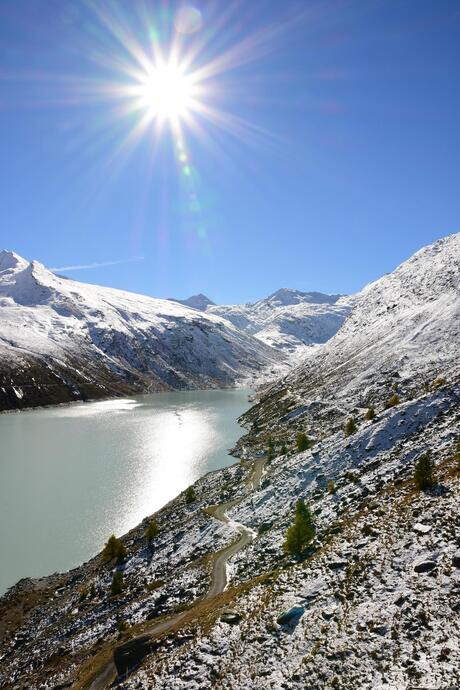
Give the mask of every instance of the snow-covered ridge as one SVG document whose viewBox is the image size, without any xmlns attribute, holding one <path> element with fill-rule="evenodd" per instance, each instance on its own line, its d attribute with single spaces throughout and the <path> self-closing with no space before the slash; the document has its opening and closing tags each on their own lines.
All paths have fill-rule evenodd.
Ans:
<svg viewBox="0 0 460 690">
<path fill-rule="evenodd" d="M 253 303 L 225 306 L 208 306 L 206 312 L 223 317 L 245 332 L 253 335 L 264 343 L 288 353 L 303 354 L 306 346 L 325 343 L 337 332 L 351 311 L 351 298 L 339 295 L 329 295 L 317 292 L 303 292 L 294 289 L 282 288 L 266 298 Z"/>
<path fill-rule="evenodd" d="M 274 386 L 261 402 L 259 417 L 273 420 L 281 418 L 290 425 L 307 424 L 322 415 L 330 421 L 334 416 L 339 418 L 344 411 L 367 407 L 394 393 L 409 395 L 419 394 L 421 388 L 437 378 L 452 380 L 460 373 L 460 234 L 454 234 L 420 250 L 391 273 L 370 284 L 354 297 L 353 311 L 335 336 Z M 284 394 L 283 415 L 279 411 L 280 394 Z"/>
<path fill-rule="evenodd" d="M 12 252 L 2 251 L 0 255 L 0 409 L 129 392 L 167 389 L 227 386 L 279 362 L 280 358 L 276 352 L 248 334 L 239 332 L 233 325 L 216 315 L 203 313 L 173 301 L 158 299 L 114 289 L 85 284 L 56 275 L 36 261 L 28 262 Z M 14 390 L 22 390 L 22 397 L 18 397 Z"/>
</svg>

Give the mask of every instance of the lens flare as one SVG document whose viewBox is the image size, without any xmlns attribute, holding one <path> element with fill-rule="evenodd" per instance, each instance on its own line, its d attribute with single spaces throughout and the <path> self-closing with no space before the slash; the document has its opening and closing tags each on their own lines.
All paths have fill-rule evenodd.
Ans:
<svg viewBox="0 0 460 690">
<path fill-rule="evenodd" d="M 202 24 L 202 19 L 201 12 L 196 8 L 192 6 L 186 6 L 179 9 L 174 19 L 174 25 L 177 31 L 184 34 L 190 34 L 194 33 L 200 29 Z"/>
</svg>

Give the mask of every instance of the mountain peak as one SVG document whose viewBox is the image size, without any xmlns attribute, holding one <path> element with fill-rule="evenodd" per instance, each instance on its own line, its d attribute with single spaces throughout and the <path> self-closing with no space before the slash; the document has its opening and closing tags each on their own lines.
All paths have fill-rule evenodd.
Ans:
<svg viewBox="0 0 460 690">
<path fill-rule="evenodd" d="M 19 266 L 25 267 L 28 262 L 16 253 L 12 251 L 4 250 L 0 250 L 0 271 L 8 270 L 13 269 Z"/>
<path fill-rule="evenodd" d="M 322 304 L 334 304 L 342 295 L 331 295 L 315 291 L 309 292 L 305 292 L 292 288 L 280 288 L 265 299 L 260 301 L 268 301 L 276 303 L 280 305 L 287 306 L 303 303 Z"/>
<path fill-rule="evenodd" d="M 199 293 L 182 300 L 170 298 L 170 300 L 201 311 L 206 311 L 208 306 L 215 306 L 215 302 L 211 301 L 205 294 Z"/>
</svg>

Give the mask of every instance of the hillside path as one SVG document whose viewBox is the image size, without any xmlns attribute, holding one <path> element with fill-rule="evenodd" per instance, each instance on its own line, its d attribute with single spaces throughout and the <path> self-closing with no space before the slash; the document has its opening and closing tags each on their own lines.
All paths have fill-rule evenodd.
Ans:
<svg viewBox="0 0 460 690">
<path fill-rule="evenodd" d="M 231 520 L 226 513 L 239 503 L 239 498 L 210 507 L 206 510 L 210 516 L 226 525 L 236 528 L 239 534 L 238 539 L 214 555 L 210 587 L 204 597 L 205 601 L 211 599 L 225 590 L 228 584 L 227 569 L 228 560 L 251 543 L 256 535 L 253 530 Z M 87 690 L 105 690 L 117 677 L 116 668 L 112 658 L 100 671 L 87 688 Z M 185 615 L 191 611 L 185 611 L 172 616 L 161 622 L 155 623 L 145 629 L 139 637 L 149 634 L 159 635 L 176 626 Z M 256 490 L 259 486 L 263 475 L 266 457 L 261 457 L 254 461 L 252 471 L 247 483 L 251 490 Z M 200 599 L 196 603 L 204 600 Z"/>
</svg>

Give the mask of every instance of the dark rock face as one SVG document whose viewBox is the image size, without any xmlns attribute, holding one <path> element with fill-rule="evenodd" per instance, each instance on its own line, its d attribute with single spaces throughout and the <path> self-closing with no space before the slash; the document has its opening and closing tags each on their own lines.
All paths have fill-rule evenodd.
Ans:
<svg viewBox="0 0 460 690">
<path fill-rule="evenodd" d="M 115 648 L 114 653 L 114 661 L 118 675 L 123 675 L 140 664 L 141 662 L 152 650 L 151 638 L 147 634 L 133 639 Z"/>
<path fill-rule="evenodd" d="M 456 568 L 460 568 L 460 552 L 455 554 L 454 555 L 452 558 L 452 565 Z"/>
</svg>

